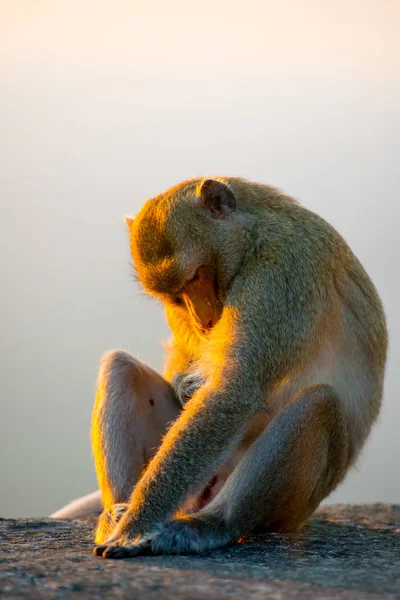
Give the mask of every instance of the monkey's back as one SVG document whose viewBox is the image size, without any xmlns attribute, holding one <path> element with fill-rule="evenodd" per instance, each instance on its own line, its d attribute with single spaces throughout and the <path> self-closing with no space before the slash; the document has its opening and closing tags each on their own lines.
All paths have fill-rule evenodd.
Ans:
<svg viewBox="0 0 400 600">
<path fill-rule="evenodd" d="M 342 399 L 349 424 L 350 438 L 353 460 L 357 455 L 378 415 L 382 399 L 388 340 L 385 314 L 379 294 L 366 271 L 341 235 L 321 217 L 294 202 L 286 201 L 280 210 L 290 227 L 286 229 L 285 242 L 282 246 L 282 260 L 291 275 L 288 279 L 288 286 L 295 288 L 299 273 L 307 282 L 296 293 L 304 294 L 308 289 L 308 296 L 314 300 L 309 307 L 321 311 L 321 316 L 314 335 L 317 342 L 315 355 L 303 370 L 302 374 L 296 373 L 292 380 L 290 376 L 276 389 L 275 400 L 280 404 L 290 401 L 303 386 L 327 383 L 335 388 Z"/>
</svg>

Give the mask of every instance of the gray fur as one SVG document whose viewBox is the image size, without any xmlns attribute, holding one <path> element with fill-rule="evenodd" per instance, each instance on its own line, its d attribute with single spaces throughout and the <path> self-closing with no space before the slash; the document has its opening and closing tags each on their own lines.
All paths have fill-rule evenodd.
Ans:
<svg viewBox="0 0 400 600">
<path fill-rule="evenodd" d="M 149 293 L 163 300 L 173 336 L 169 345 L 165 376 L 173 388 L 152 371 L 125 355 L 110 354 L 103 364 L 94 416 L 95 457 L 106 511 L 118 501 L 130 504 L 111 534 L 98 528 L 96 555 L 117 558 L 148 552 L 161 553 L 200 552 L 231 543 L 255 529 L 293 530 L 300 526 L 320 502 L 341 481 L 359 453 L 378 414 L 382 398 L 387 346 L 386 320 L 380 299 L 366 272 L 343 239 L 329 224 L 274 188 L 236 178 L 207 179 L 207 202 L 202 192 L 203 178 L 187 181 L 148 201 L 133 222 L 129 222 L 132 256 L 139 281 Z M 199 267 L 206 267 L 209 274 L 207 293 L 215 285 L 215 306 L 223 306 L 222 314 L 209 333 L 199 332 L 184 305 L 184 289 Z M 164 419 L 148 411 L 148 390 L 162 400 Z M 211 497 L 204 508 L 202 499 L 211 480 Z M 167 431 L 167 415 L 172 405 L 175 420 Z M 185 407 L 178 414 L 177 397 Z M 153 458 L 148 447 L 154 443 Z"/>
</svg>

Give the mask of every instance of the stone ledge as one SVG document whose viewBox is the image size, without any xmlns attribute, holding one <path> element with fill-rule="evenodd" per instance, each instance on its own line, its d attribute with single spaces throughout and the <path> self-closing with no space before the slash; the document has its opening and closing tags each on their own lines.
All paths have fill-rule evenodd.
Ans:
<svg viewBox="0 0 400 600">
<path fill-rule="evenodd" d="M 174 556 L 142 557 L 121 561 L 103 560 L 92 555 L 92 540 L 93 522 L 42 519 L 0 520 L 1 553 L 0 564 L 0 595 L 5 598 L 26 598 L 30 600 L 79 598 L 90 599 L 106 598 L 160 600 L 173 599 L 187 599 L 191 600 L 240 598 L 285 600 L 309 598 L 332 599 L 400 599 L 400 506 L 377 504 L 360 506 L 337 505 L 320 508 L 302 532 L 288 535 L 269 534 L 251 537 L 247 542 L 203 556 Z"/>
</svg>

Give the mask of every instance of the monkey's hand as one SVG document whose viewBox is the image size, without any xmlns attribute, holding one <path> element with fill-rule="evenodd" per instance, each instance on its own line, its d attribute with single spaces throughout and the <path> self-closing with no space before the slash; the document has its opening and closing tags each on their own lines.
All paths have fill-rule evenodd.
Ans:
<svg viewBox="0 0 400 600">
<path fill-rule="evenodd" d="M 175 393 L 178 399 L 182 406 L 186 404 L 186 403 L 194 394 L 204 383 L 202 376 L 199 373 L 193 372 L 188 373 L 179 373 L 174 376 L 172 380 L 172 386 Z"/>
<path fill-rule="evenodd" d="M 94 551 L 95 555 L 105 558 L 113 558 L 118 559 L 135 557 L 140 555 L 175 554 L 201 554 L 217 548 L 225 546 L 236 541 L 238 536 L 233 531 L 229 531 L 223 521 L 219 520 L 214 516 L 198 514 L 175 519 L 160 530 L 147 535 L 140 536 L 135 539 L 120 538 L 114 542 L 98 545 Z"/>
<path fill-rule="evenodd" d="M 108 510 L 104 510 L 101 514 L 97 525 L 96 534 L 96 543 L 100 543 L 109 538 L 115 529 L 117 524 L 125 513 L 129 505 L 124 503 L 118 503 L 120 504 L 115 504 L 110 508 Z"/>
</svg>

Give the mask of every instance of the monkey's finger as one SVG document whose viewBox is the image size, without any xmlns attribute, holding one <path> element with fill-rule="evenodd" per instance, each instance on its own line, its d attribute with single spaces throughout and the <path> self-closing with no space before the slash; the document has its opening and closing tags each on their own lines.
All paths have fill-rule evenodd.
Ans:
<svg viewBox="0 0 400 600">
<path fill-rule="evenodd" d="M 99 545 L 94 548 L 93 552 L 95 556 L 100 556 L 104 558 L 112 558 L 116 559 L 127 558 L 135 557 L 139 555 L 147 555 L 152 554 L 150 541 L 146 541 L 138 544 L 132 545 L 106 544 Z"/>
<path fill-rule="evenodd" d="M 118 559 L 122 559 L 130 557 L 132 555 L 128 552 L 130 547 L 122 546 L 108 546 L 110 547 L 106 547 L 102 554 L 102 557 L 105 558 Z"/>
<path fill-rule="evenodd" d="M 110 558 L 117 559 L 132 558 L 143 554 L 147 554 L 149 550 L 149 546 L 135 545 L 131 545 L 129 546 L 110 546 L 105 549 L 102 554 L 102 558 Z"/>
<path fill-rule="evenodd" d="M 103 553 L 108 546 L 104 545 L 99 545 L 94 547 L 93 552 L 94 555 L 97 556 L 102 556 Z"/>
</svg>

